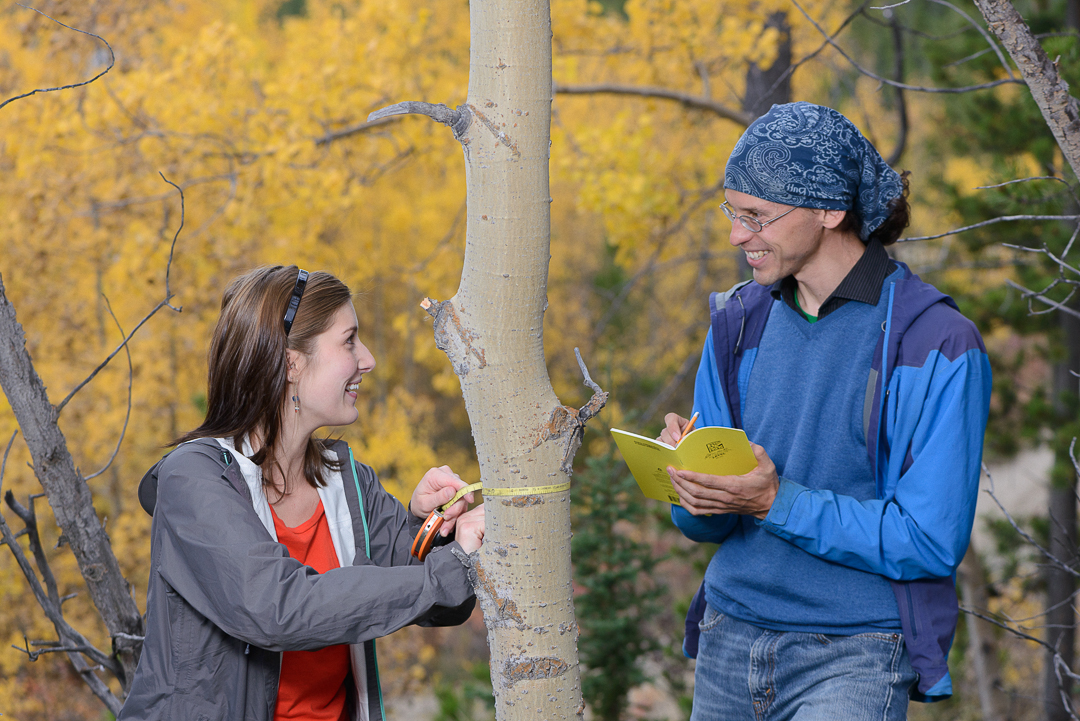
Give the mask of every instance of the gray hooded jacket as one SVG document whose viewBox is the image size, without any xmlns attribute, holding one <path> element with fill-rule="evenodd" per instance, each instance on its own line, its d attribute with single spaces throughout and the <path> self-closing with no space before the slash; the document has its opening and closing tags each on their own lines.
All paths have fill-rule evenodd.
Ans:
<svg viewBox="0 0 1080 721">
<path fill-rule="evenodd" d="M 456 542 L 434 550 L 422 564 L 408 554 L 413 538 L 423 523 L 383 489 L 371 467 L 354 462 L 345 442 L 327 442 L 327 449 L 342 461 L 342 470 L 320 494 L 325 500 L 341 499 L 341 515 L 351 519 L 351 528 L 336 535 L 354 540 L 351 565 L 320 574 L 290 558 L 284 546 L 277 543 L 258 516 L 249 486 L 233 453 L 210 438 L 183 444 L 156 464 L 144 477 L 139 488 L 140 503 L 153 516 L 145 643 L 135 677 L 118 721 L 142 719 L 181 719 L 185 721 L 248 720 L 271 721 L 276 700 L 282 650 L 313 650 L 334 644 L 352 644 L 352 677 L 355 689 L 349 696 L 350 719 L 368 721 L 384 719 L 373 640 L 408 625 L 457 625 L 468 619 L 475 601 Z"/>
</svg>

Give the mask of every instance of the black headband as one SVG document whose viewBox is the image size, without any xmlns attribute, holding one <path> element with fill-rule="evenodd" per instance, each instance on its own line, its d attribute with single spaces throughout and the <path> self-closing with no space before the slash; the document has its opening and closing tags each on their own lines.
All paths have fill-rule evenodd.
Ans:
<svg viewBox="0 0 1080 721">
<path fill-rule="evenodd" d="M 300 269 L 294 286 L 287 310 L 284 317 L 284 330 L 287 337 L 292 327 L 299 304 L 304 293 L 309 275 L 307 271 Z"/>
</svg>

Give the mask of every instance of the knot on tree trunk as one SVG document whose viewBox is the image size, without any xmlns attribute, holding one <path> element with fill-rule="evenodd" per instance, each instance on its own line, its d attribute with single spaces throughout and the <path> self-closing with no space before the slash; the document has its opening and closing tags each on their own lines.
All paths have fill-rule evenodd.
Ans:
<svg viewBox="0 0 1080 721">
<path fill-rule="evenodd" d="M 572 462 L 581 444 L 586 423 L 600 412 L 605 405 L 609 394 L 593 381 L 578 349 L 575 347 L 575 354 L 584 377 L 583 383 L 594 391 L 589 401 L 579 409 L 566 406 L 557 406 L 552 412 L 547 423 L 540 430 L 533 447 L 539 447 L 542 443 L 556 439 L 565 439 L 561 470 L 569 476 L 573 474 Z"/>
<path fill-rule="evenodd" d="M 483 612 L 485 624 L 489 630 L 500 627 L 511 628 L 524 631 L 529 628 L 510 592 L 501 595 L 493 578 L 487 573 L 479 559 L 479 551 L 469 556 L 466 564 L 470 581 Z"/>
<path fill-rule="evenodd" d="M 426 297 L 420 306 L 434 318 L 433 328 L 436 346 L 446 354 L 452 365 L 457 376 L 464 378 L 471 370 L 485 368 L 487 363 L 484 349 L 476 345 L 479 335 L 465 326 L 457 310 L 451 301 L 438 302 Z"/>
<path fill-rule="evenodd" d="M 569 664 L 556 657 L 545 657 L 518 656 L 507 659 L 504 666 L 503 674 L 510 684 L 523 680 L 536 680 L 554 678 L 566 673 L 570 668 Z"/>
</svg>

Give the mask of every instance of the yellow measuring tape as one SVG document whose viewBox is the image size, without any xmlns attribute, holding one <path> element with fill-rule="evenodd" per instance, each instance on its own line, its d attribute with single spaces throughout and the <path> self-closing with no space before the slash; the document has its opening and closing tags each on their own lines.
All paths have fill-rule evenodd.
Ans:
<svg viewBox="0 0 1080 721">
<path fill-rule="evenodd" d="M 560 492 L 568 490 L 571 486 L 570 482 L 554 485 L 517 488 L 482 488 L 482 481 L 463 487 L 446 503 L 438 507 L 432 511 L 417 534 L 410 550 L 411 555 L 423 561 L 430 551 L 433 545 L 437 534 L 443 524 L 445 511 L 469 493 L 478 490 L 488 496 L 522 496 Z"/>
<path fill-rule="evenodd" d="M 465 486 L 453 496 L 451 500 L 439 507 L 440 512 L 444 512 L 467 494 L 479 490 L 486 496 L 519 496 L 561 492 L 567 490 L 571 487 L 571 482 L 548 486 L 538 486 L 515 488 L 482 488 L 482 481 Z"/>
</svg>

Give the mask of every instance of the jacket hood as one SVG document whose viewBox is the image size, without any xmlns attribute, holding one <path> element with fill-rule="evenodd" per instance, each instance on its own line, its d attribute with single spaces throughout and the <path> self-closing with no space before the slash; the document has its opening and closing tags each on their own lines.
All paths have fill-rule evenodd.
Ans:
<svg viewBox="0 0 1080 721">
<path fill-rule="evenodd" d="M 174 452 L 198 452 L 213 456 L 221 462 L 224 475 L 229 481 L 242 495 L 250 500 L 250 494 L 238 470 L 234 465 L 226 450 L 222 449 L 213 438 L 204 438 L 185 443 L 172 450 L 150 468 L 144 475 L 138 487 L 138 498 L 143 509 L 152 517 L 156 506 L 159 474 L 164 463 Z M 336 439 L 324 439 L 322 442 L 327 450 L 335 455 L 342 466 L 347 466 L 349 459 L 348 447 L 344 440 Z M 225 470 L 231 467 L 234 469 L 231 473 Z"/>
<path fill-rule="evenodd" d="M 139 501 L 142 507 L 149 515 L 153 516 L 155 506 L 157 497 L 158 473 L 159 469 L 167 456 L 161 459 L 145 473 L 138 487 L 138 495 Z"/>
</svg>

